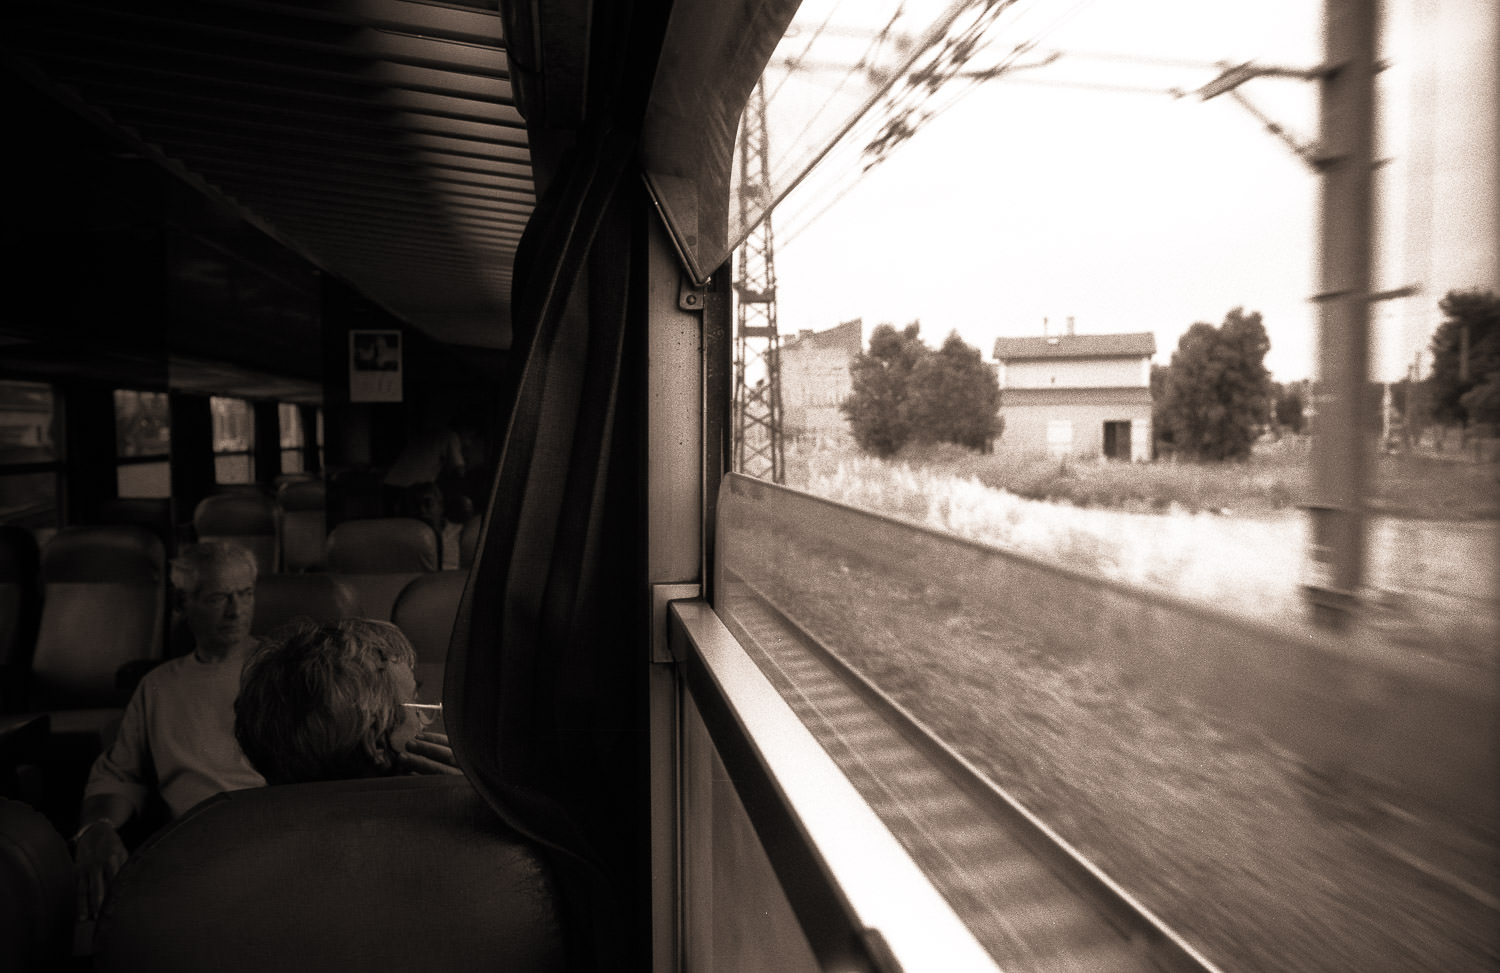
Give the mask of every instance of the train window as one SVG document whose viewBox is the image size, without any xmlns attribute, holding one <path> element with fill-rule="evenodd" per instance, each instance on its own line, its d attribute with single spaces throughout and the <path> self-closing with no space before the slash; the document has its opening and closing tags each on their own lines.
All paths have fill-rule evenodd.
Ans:
<svg viewBox="0 0 1500 973">
<path fill-rule="evenodd" d="M 251 404 L 246 400 L 215 396 L 210 399 L 213 429 L 213 449 L 215 460 L 215 480 L 219 485 L 254 483 L 254 419 Z"/>
<path fill-rule="evenodd" d="M 281 453 L 280 469 L 282 473 L 304 473 L 305 463 L 304 459 L 305 439 L 300 409 L 294 404 L 282 402 L 278 404 L 279 442 Z"/>
<path fill-rule="evenodd" d="M 1200 72 L 1171 82 L 1128 80 L 1129 50 L 1099 61 L 1068 53 L 1129 43 L 1125 23 L 1082 12 L 1038 48 L 1024 14 L 966 34 L 851 22 L 809 2 L 749 101 L 736 154 L 737 323 L 732 432 L 737 470 L 720 491 L 714 606 L 724 622 L 1003 967 L 1047 964 L 1052 946 L 1124 938 L 1159 945 L 1191 969 L 1201 958 L 1235 968 L 1484 968 L 1493 958 L 1497 708 L 1496 465 L 1492 361 L 1471 336 L 1500 304 L 1472 281 L 1494 281 L 1493 233 L 1480 275 L 1457 254 L 1473 210 L 1433 187 L 1448 180 L 1493 201 L 1497 161 L 1482 128 L 1438 125 L 1434 91 L 1457 100 L 1471 70 L 1491 80 L 1468 95 L 1474 117 L 1494 118 L 1493 48 L 1477 43 L 1458 61 L 1435 58 L 1439 23 L 1388 22 L 1381 53 L 1404 63 L 1383 72 L 1382 126 L 1416 131 L 1381 148 L 1387 205 L 1432 224 L 1386 230 L 1419 243 L 1410 307 L 1375 312 L 1370 374 L 1357 377 L 1371 461 L 1357 500 L 1366 572 L 1331 627 L 1316 600 L 1322 542 L 1313 502 L 1318 456 L 1302 420 L 1314 400 L 1329 423 L 1333 360 L 1312 348 L 1317 176 L 1297 150 L 1205 102 L 1221 66 L 1174 64 L 1160 46 L 1136 58 L 1152 72 Z M 1193 271 L 1201 218 L 1223 225 L 1227 220 L 1303 261 L 1291 274 L 1244 281 L 1241 294 L 1268 294 L 1258 309 L 1225 294 L 1212 324 L 1156 329 L 1173 295 L 1108 287 L 1095 320 L 1029 314 L 1034 300 L 1083 301 L 1092 284 L 1077 279 L 1085 239 L 1112 242 L 1090 272 L 1113 280 L 1122 250 L 1150 250 L 1186 287 L 1221 278 L 1222 262 Z M 1240 462 L 1192 446 L 1189 416 L 1162 418 L 1155 371 L 1181 352 L 1180 393 L 1190 390 L 1189 328 L 1219 333 L 1213 354 L 1230 354 L 1232 335 L 1266 340 L 1250 372 L 1288 402 L 1284 420 L 1263 401 L 1226 407 L 1253 415 Z M 936 379 L 966 371 L 1004 384 L 982 436 L 944 425 L 963 399 Z M 1314 7 L 1283 4 L 1289 31 L 1243 22 L 1286 63 L 1319 63 Z M 873 108 L 840 144 L 818 143 L 809 117 L 850 97 Z M 1060 888 L 1028 878 L 1026 901 L 1011 902 L 992 877 L 1008 869 L 1068 875 Z M 1253 189 L 1220 164 L 1228 142 L 1273 178 Z M 1315 85 L 1276 104 L 1316 132 Z M 1100 162 L 1097 145 L 1129 143 L 1143 155 Z M 1171 211 L 1184 221 L 1176 235 L 1140 235 Z M 1407 407 L 1443 387 L 1448 409 Z M 1013 154 L 984 134 L 1001 131 L 1029 148 Z M 823 145 L 816 171 L 789 154 Z M 860 356 L 887 385 L 850 375 Z M 1024 865 L 1008 841 L 1042 857 Z M 1113 967 L 1113 952 L 1081 965 Z"/>
<path fill-rule="evenodd" d="M 0 380 L 0 521 L 34 528 L 58 526 L 58 501 L 62 454 L 60 449 L 59 400 L 52 387 L 44 383 L 8 380 Z"/>
<path fill-rule="evenodd" d="M 169 398 L 167 393 L 118 389 L 113 393 L 116 427 L 116 461 L 117 495 L 123 498 L 170 497 L 170 421 Z"/>
</svg>

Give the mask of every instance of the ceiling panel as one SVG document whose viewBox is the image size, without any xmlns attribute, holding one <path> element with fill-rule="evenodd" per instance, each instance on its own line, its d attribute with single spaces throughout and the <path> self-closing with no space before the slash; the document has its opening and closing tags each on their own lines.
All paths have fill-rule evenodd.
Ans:
<svg viewBox="0 0 1500 973">
<path fill-rule="evenodd" d="M 502 349 L 510 343 L 509 302 L 514 251 L 534 202 L 525 125 L 514 103 L 501 26 L 494 4 L 462 5 L 393 0 L 320 0 L 311 4 L 241 0 L 11 0 L 0 45 L 10 66 L 55 97 L 135 142 L 145 154 L 224 203 L 325 271 L 345 279 L 391 313 L 444 342 Z"/>
</svg>

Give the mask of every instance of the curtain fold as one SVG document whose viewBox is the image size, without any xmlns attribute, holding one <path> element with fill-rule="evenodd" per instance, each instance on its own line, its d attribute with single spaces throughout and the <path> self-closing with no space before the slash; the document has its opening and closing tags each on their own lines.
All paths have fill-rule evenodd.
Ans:
<svg viewBox="0 0 1500 973">
<path fill-rule="evenodd" d="M 638 177 L 637 146 L 670 4 L 667 0 L 597 0 L 587 41 L 591 101 L 585 123 L 554 170 L 542 173 L 540 198 L 518 248 L 514 273 L 512 355 L 523 362 L 484 522 L 484 531 L 450 644 L 444 690 L 445 720 L 457 759 L 472 784 L 502 819 L 545 849 L 558 879 L 573 970 L 642 968 L 650 962 L 647 780 L 641 568 L 639 350 L 629 325 L 644 318 L 631 304 L 642 277 L 636 237 L 650 215 Z M 567 134 L 542 129 L 530 118 L 534 142 L 552 151 Z"/>
</svg>

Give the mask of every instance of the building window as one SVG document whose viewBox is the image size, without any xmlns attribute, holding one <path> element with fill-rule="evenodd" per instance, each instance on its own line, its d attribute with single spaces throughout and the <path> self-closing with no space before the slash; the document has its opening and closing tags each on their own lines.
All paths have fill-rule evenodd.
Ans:
<svg viewBox="0 0 1500 973">
<path fill-rule="evenodd" d="M 42 383 L 0 380 L 0 522 L 33 528 L 57 526 L 62 453 L 58 445 L 58 401 L 52 386 Z"/>
<path fill-rule="evenodd" d="M 218 484 L 246 484 L 254 482 L 254 424 L 253 411 L 248 401 L 215 396 L 210 398 L 213 432 L 213 448 L 215 460 L 215 479 Z"/>
<path fill-rule="evenodd" d="M 118 389 L 113 392 L 116 429 L 116 461 L 117 495 L 123 498 L 154 497 L 169 497 L 171 492 L 169 455 L 170 451 L 170 416 L 168 394 L 161 392 Z"/>
</svg>

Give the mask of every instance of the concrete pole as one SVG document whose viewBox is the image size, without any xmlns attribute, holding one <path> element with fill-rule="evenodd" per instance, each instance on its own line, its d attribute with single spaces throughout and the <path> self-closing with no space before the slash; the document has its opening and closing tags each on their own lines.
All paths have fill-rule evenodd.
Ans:
<svg viewBox="0 0 1500 973">
<path fill-rule="evenodd" d="M 1313 502 L 1307 506 L 1312 518 L 1313 546 L 1305 591 L 1317 622 L 1336 629 L 1349 625 L 1361 583 L 1365 553 L 1365 489 L 1371 465 L 1365 422 L 1359 411 L 1369 374 L 1371 273 L 1373 233 L 1372 204 L 1375 70 L 1378 0 L 1324 0 L 1325 54 L 1320 81 L 1320 136 L 1313 158 L 1321 176 L 1319 318 L 1319 374 L 1315 388 L 1316 415 L 1313 433 Z"/>
</svg>

